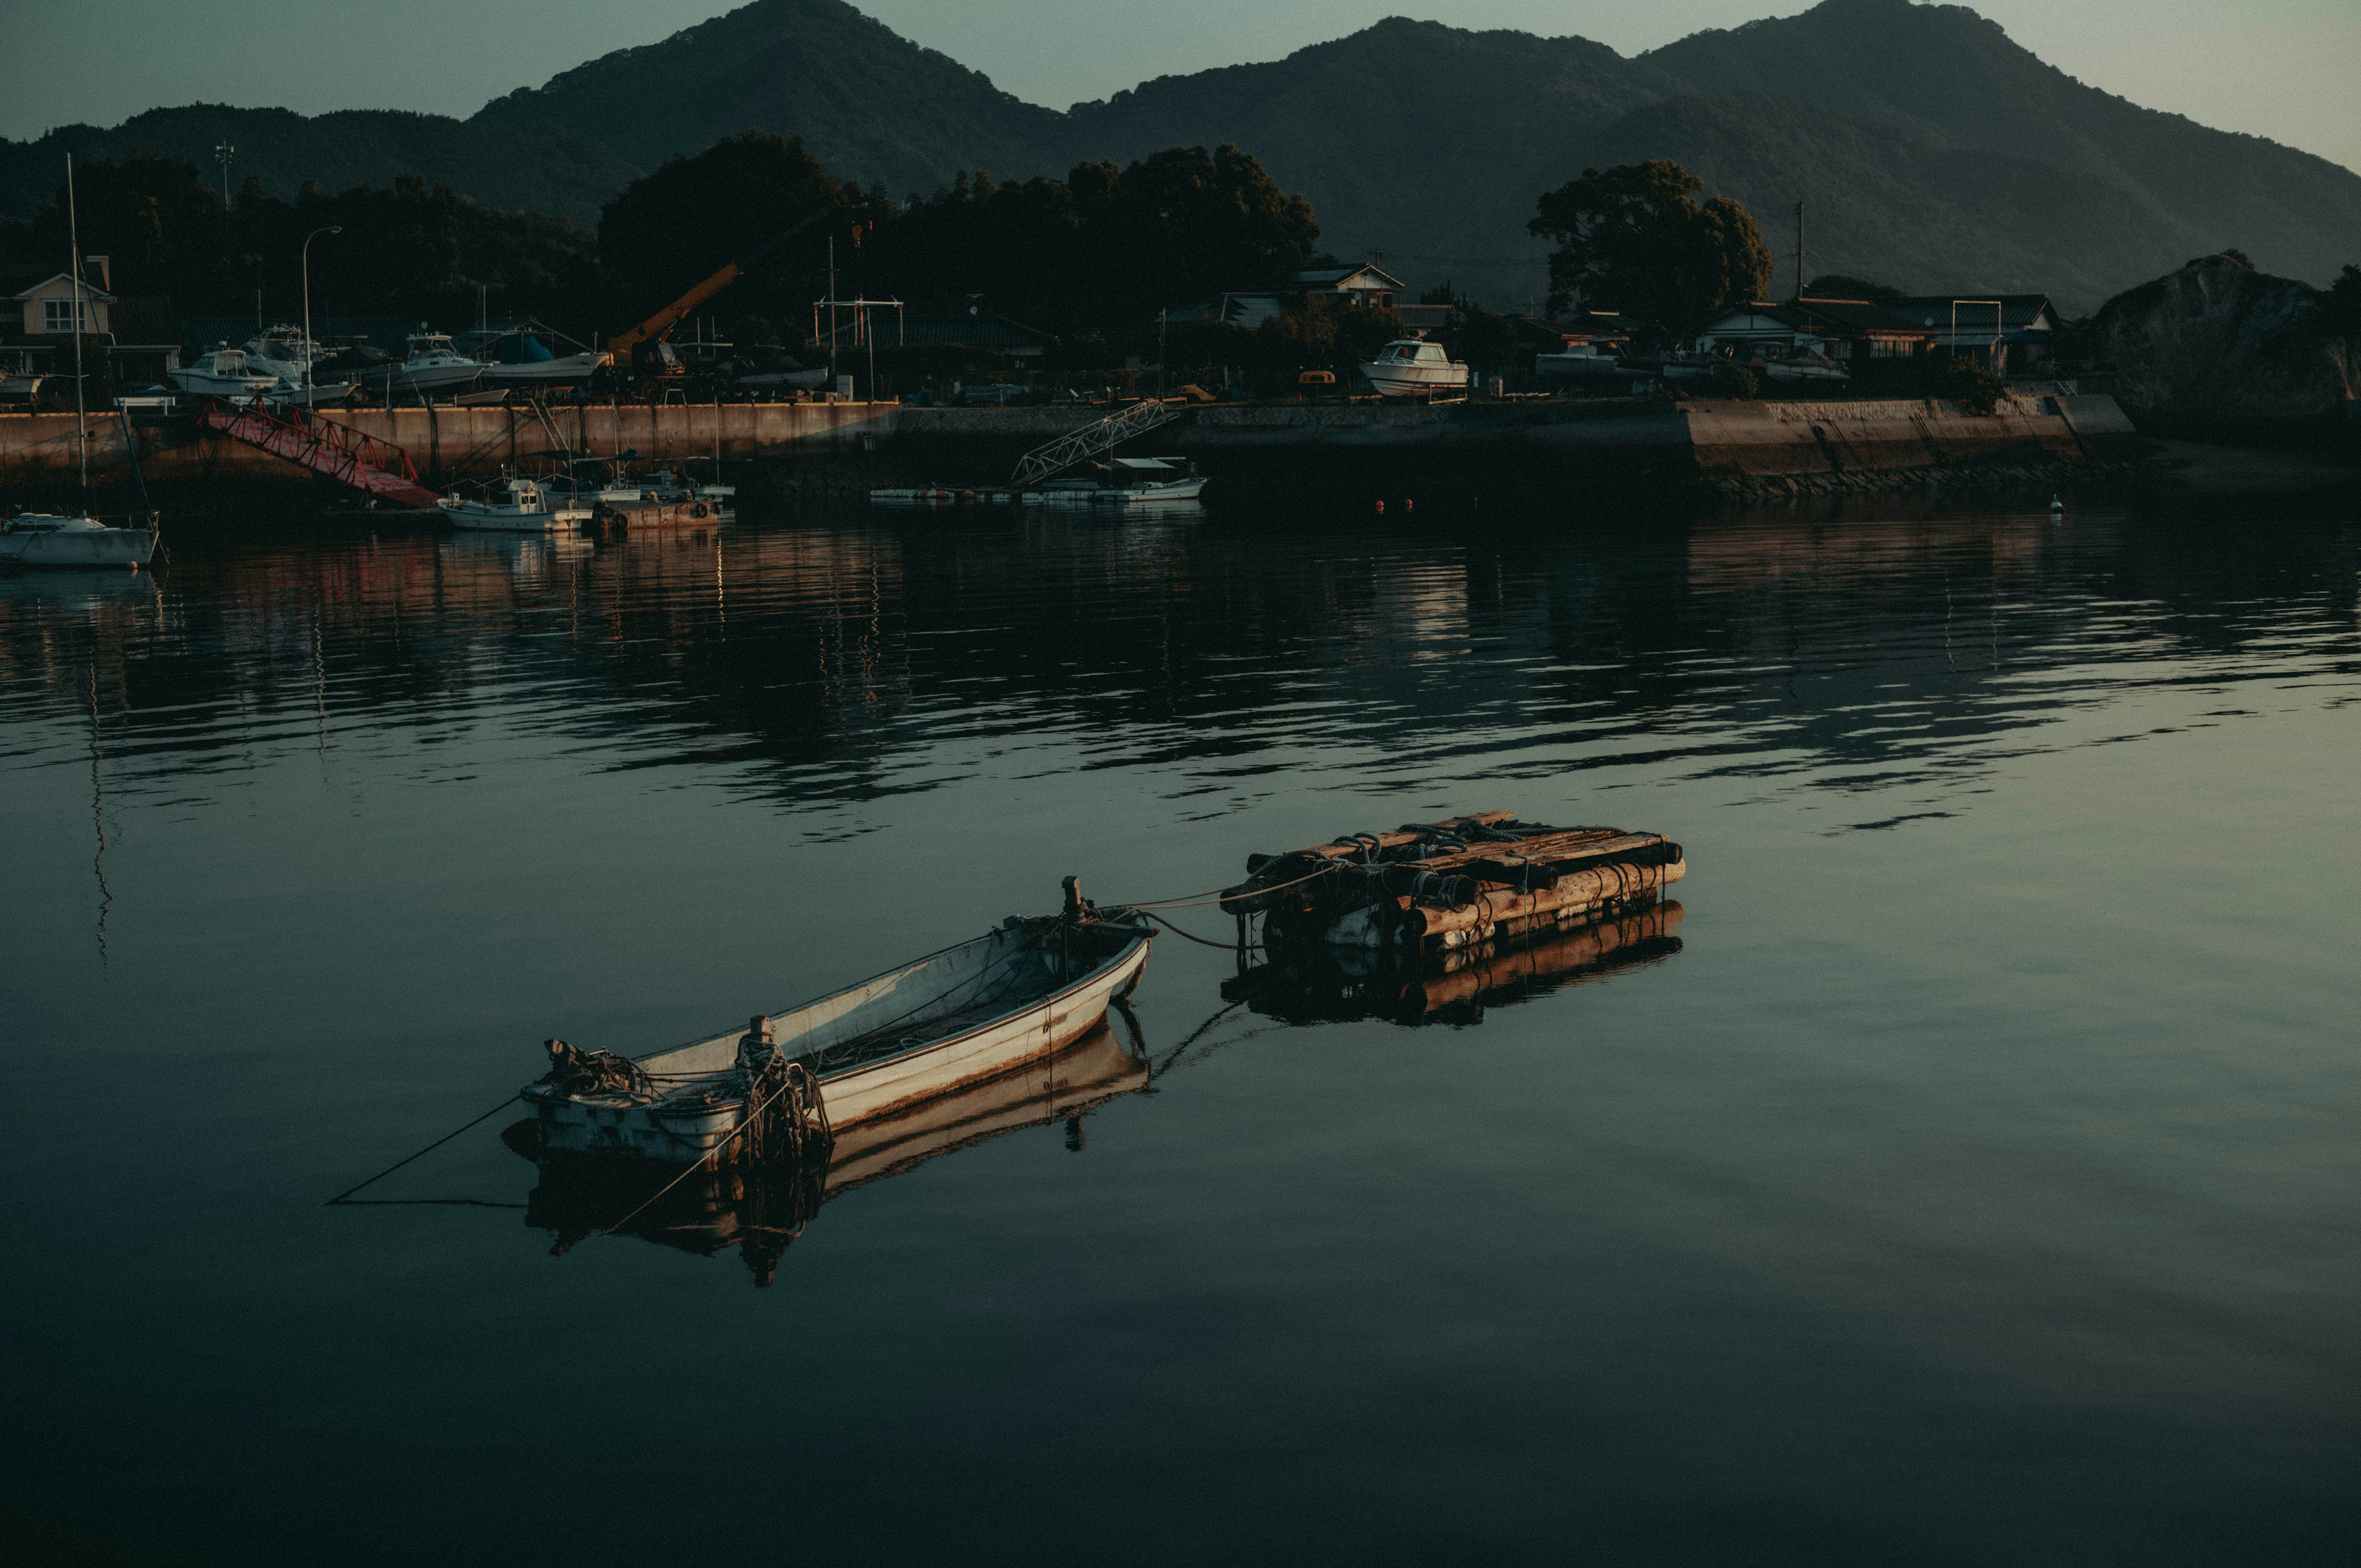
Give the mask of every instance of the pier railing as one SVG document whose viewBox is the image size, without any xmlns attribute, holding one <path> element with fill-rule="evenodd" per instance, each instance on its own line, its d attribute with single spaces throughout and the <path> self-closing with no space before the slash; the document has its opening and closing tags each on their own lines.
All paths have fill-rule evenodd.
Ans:
<svg viewBox="0 0 2361 1568">
<path fill-rule="evenodd" d="M 1130 439 L 1180 418 L 1180 411 L 1159 400 L 1148 400 L 1133 405 L 1082 429 L 1071 432 L 1025 454 L 1018 461 L 1011 483 L 1017 488 L 1038 485 L 1058 473 L 1096 456 Z"/>
<path fill-rule="evenodd" d="M 259 395 L 249 403 L 211 401 L 199 415 L 201 424 L 371 495 L 416 508 L 433 507 L 440 498 L 423 485 L 413 462 L 403 448 L 295 405 L 274 405 Z"/>
</svg>

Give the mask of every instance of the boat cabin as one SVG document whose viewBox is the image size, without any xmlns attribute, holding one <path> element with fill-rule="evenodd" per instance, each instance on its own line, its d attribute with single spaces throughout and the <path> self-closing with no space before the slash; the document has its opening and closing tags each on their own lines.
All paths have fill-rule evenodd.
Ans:
<svg viewBox="0 0 2361 1568">
<path fill-rule="evenodd" d="M 1404 339 L 1388 344 L 1374 362 L 1380 365 L 1411 365 L 1446 367 L 1451 363 L 1445 351 L 1440 344 L 1422 339 Z"/>
</svg>

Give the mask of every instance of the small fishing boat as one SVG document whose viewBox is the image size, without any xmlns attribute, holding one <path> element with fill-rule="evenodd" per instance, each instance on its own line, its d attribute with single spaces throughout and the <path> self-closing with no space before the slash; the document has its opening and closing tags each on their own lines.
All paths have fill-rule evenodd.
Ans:
<svg viewBox="0 0 2361 1568">
<path fill-rule="evenodd" d="M 1023 495 L 1027 504 L 1049 507 L 1096 508 L 1146 508 L 1194 506 L 1200 499 L 1206 482 L 1188 458 L 1177 456 L 1112 459 L 1091 465 L 1087 473 L 1050 479 Z"/>
<path fill-rule="evenodd" d="M 0 566 L 73 568 L 127 567 L 136 570 L 148 565 L 159 536 L 155 527 L 116 527 L 89 516 L 25 512 L 0 522 Z"/>
<path fill-rule="evenodd" d="M 551 1070 L 521 1091 L 536 1118 L 544 1150 L 566 1153 L 612 1153 L 684 1166 L 753 1157 L 755 1142 L 770 1134 L 766 1109 L 784 1095 L 801 1106 L 807 1087 L 834 1134 L 1016 1072 L 1075 1042 L 1101 1023 L 1110 1003 L 1137 987 L 1149 950 L 1150 928 L 1126 910 L 1089 905 L 1069 878 L 1065 913 L 1045 917 L 1014 916 L 985 934 L 826 997 L 637 1060 L 550 1040 Z"/>
<path fill-rule="evenodd" d="M 435 503 L 456 528 L 475 531 L 540 532 L 552 529 L 575 527 L 594 518 L 595 507 L 588 499 L 551 493 L 536 479 L 511 476 L 500 488 L 480 496 L 447 495 Z"/>
<path fill-rule="evenodd" d="M 1110 1102 L 1148 1088 L 1151 1075 L 1144 1047 L 1102 1025 L 1059 1052 L 1028 1054 L 1019 1069 L 928 1101 L 906 1113 L 874 1117 L 834 1132 L 827 1160 L 697 1169 L 651 1201 L 652 1181 L 643 1162 L 544 1151 L 537 1120 L 523 1120 L 502 1131 L 503 1144 L 535 1165 L 538 1181 L 529 1193 L 524 1223 L 550 1233 L 557 1255 L 595 1234 L 610 1231 L 707 1257 L 734 1248 L 761 1287 L 769 1285 L 788 1248 L 826 1201 L 991 1139 L 1063 1121 L 1070 1151 L 1085 1148 L 1085 1119 Z"/>
<path fill-rule="evenodd" d="M 1160 457 L 1116 458 L 1110 461 L 1110 482 L 1101 488 L 1094 504 L 1125 507 L 1152 507 L 1193 504 L 1199 500 L 1206 482 L 1189 459 L 1176 456 Z"/>
<path fill-rule="evenodd" d="M 1409 337 L 1386 344 L 1375 361 L 1362 364 L 1359 367 L 1378 392 L 1388 397 L 1465 392 L 1469 381 L 1468 366 L 1451 360 L 1442 345 L 1418 337 Z"/>
</svg>

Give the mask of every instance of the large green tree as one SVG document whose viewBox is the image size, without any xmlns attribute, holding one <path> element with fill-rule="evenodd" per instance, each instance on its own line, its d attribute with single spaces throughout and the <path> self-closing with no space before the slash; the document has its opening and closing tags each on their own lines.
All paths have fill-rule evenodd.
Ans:
<svg viewBox="0 0 2361 1568">
<path fill-rule="evenodd" d="M 1529 231 L 1555 244 L 1550 260 L 1549 308 L 1556 313 L 1574 308 L 1619 312 L 1643 336 L 1660 340 L 1690 336 L 1722 305 L 1759 298 L 1772 275 L 1771 256 L 1751 214 L 1739 203 L 1719 196 L 1700 204 L 1694 200 L 1703 182 L 1675 161 L 1655 159 L 1592 170 L 1540 198 Z"/>
</svg>

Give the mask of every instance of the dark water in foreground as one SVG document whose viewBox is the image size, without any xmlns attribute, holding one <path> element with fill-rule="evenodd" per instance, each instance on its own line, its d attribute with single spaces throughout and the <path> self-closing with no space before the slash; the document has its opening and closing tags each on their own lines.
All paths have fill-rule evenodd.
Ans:
<svg viewBox="0 0 2361 1568">
<path fill-rule="evenodd" d="M 2359 525 L 2257 512 L 2227 521 L 1884 511 L 1850 517 L 1340 527 L 752 520 L 711 540 L 580 550 L 435 536 L 184 533 L 161 579 L 0 580 L 0 1026 L 7 1071 L 0 1525 L 35 1560 L 267 1563 L 864 1562 L 2346 1563 L 2361 1549 L 2361 964 Z M 1425 1003 L 1224 1005 L 1231 953 L 1160 939 L 1137 1008 L 1154 1081 L 1113 1048 L 1117 1090 L 1073 1135 L 1058 1115 L 834 1196 L 758 1290 L 740 1255 L 605 1238 L 564 1255 L 522 1208 L 321 1201 L 493 1103 L 537 1070 L 541 1036 L 640 1051 L 836 986 L 1054 900 L 1063 872 L 1108 900 L 1217 887 L 1254 851 L 1489 805 L 1672 832 L 1690 851 L 1680 919 L 1641 948 Z M 536 1180 L 489 1122 L 369 1194 L 522 1205 Z"/>
</svg>

